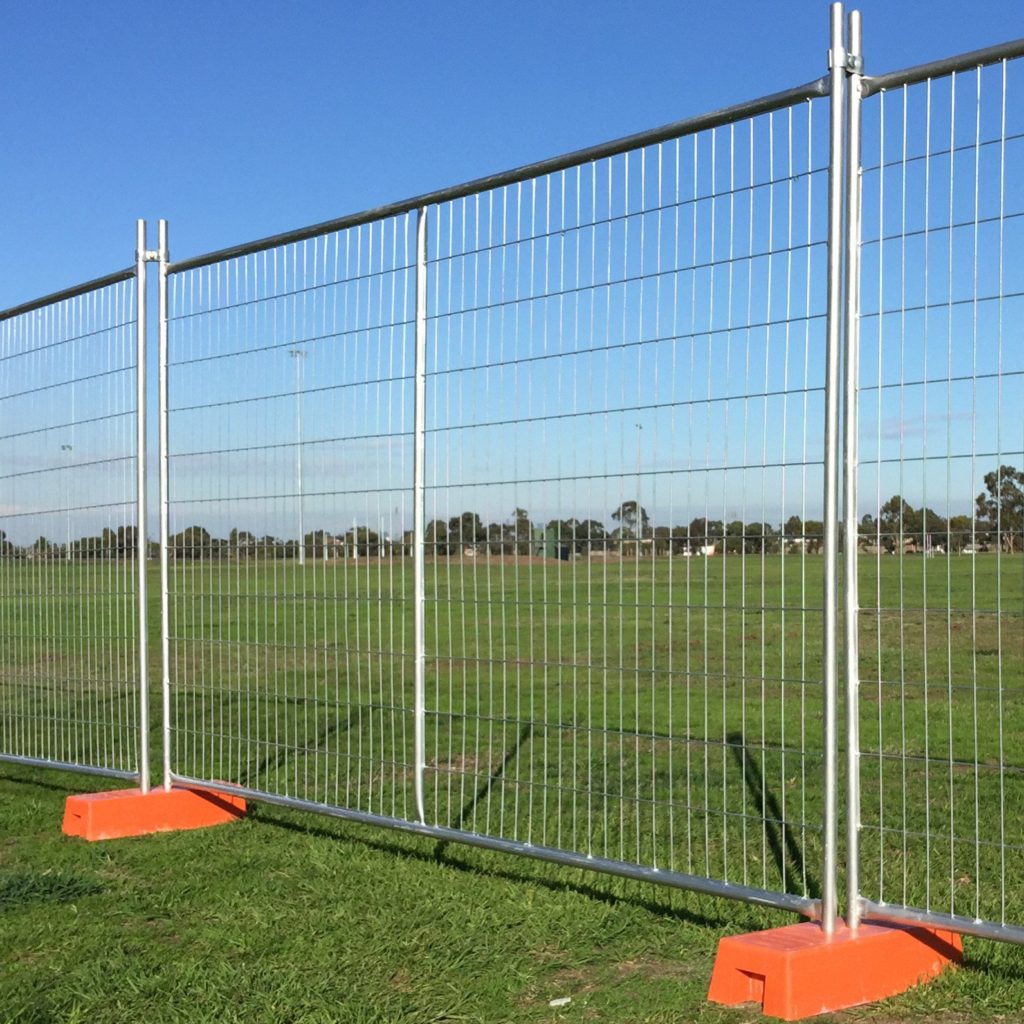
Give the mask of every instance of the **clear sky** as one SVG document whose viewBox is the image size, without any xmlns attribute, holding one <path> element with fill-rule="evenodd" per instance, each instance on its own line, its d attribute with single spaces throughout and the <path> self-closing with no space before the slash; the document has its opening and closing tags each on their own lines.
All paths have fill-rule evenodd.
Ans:
<svg viewBox="0 0 1024 1024">
<path fill-rule="evenodd" d="M 169 4 L 10 2 L 4 6 L 5 54 L 0 66 L 0 308 L 127 265 L 132 259 L 135 217 L 169 219 L 173 257 L 184 257 L 398 199 L 794 85 L 825 73 L 828 9 L 826 2 L 628 3 L 346 3 L 183 2 Z M 868 0 L 863 4 L 868 72 L 888 70 L 1024 35 L 1024 6 L 1017 0 L 965 4 L 957 0 L 934 0 L 926 5 Z"/>
<path fill-rule="evenodd" d="M 276 4 L 22 5 L 8 11 L 9 49 L 0 71 L 3 188 L 0 192 L 0 309 L 129 265 L 136 217 L 169 219 L 174 260 L 340 216 L 798 85 L 826 73 L 828 3 L 710 4 Z M 826 104 L 817 102 L 746 127 L 707 134 L 683 147 L 665 147 L 432 212 L 432 315 L 430 512 L 444 519 L 469 506 L 498 521 L 525 505 L 537 518 L 602 516 L 638 493 L 660 524 L 710 518 L 775 521 L 820 515 Z M 172 304 L 172 407 L 175 492 L 184 521 L 288 534 L 306 509 L 305 527 L 336 530 L 356 521 L 407 527 L 410 454 L 399 444 L 412 398 L 397 383 L 380 395 L 371 381 L 409 376 L 410 219 L 281 252 L 249 261 L 231 277 L 183 276 Z M 1022 295 L 1020 61 L 1004 89 L 997 69 L 959 79 L 952 108 L 947 85 L 911 95 L 909 162 L 900 163 L 903 95 L 877 99 L 866 105 L 862 506 L 871 512 L 894 491 L 949 514 L 969 512 L 983 470 L 1024 457 L 1021 417 L 1017 318 L 992 319 Z M 35 509 L 48 511 L 47 535 L 98 532 L 92 520 L 109 502 L 107 477 L 90 466 L 131 468 L 130 330 L 92 332 L 83 319 L 74 348 L 48 345 L 9 364 L 0 383 L 10 424 L 0 461 L 15 471 L 0 508 L 36 536 Z M 1021 4 L 863 4 L 867 72 L 885 72 L 1024 35 Z M 304 408 L 293 394 L 294 354 L 307 356 Z M 947 173 L 941 147 L 950 132 L 961 154 Z M 150 367 L 150 450 L 155 444 L 155 364 Z M 307 285 L 288 300 L 288 259 Z M 119 324 L 124 300 L 120 292 L 104 310 Z M 269 330 L 258 351 L 231 350 Z M 352 480 L 373 499 L 344 497 Z M 396 275 L 380 274 L 387 244 Z M 19 343 L 37 346 L 35 320 Z M 1000 130 L 1001 97 L 1009 96 L 1009 118 Z M 18 470 L 30 443 L 33 473 Z M 293 443 L 302 435 L 305 481 Z M 74 496 L 82 523 L 63 511 Z"/>
</svg>

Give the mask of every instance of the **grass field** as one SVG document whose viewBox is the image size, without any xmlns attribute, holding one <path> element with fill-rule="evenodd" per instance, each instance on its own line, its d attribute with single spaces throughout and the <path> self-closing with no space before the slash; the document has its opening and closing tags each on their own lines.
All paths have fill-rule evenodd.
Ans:
<svg viewBox="0 0 1024 1024">
<path fill-rule="evenodd" d="M 2 768 L 4 926 L 13 928 L 11 947 L 46 951 L 12 961 L 26 1019 L 126 1019 L 149 1015 L 159 990 L 219 992 L 209 1018 L 286 1020 L 750 1019 L 701 1006 L 715 940 L 722 932 L 786 920 L 749 908 L 265 808 L 243 825 L 200 836 L 157 837 L 93 850 L 55 835 L 61 792 L 90 787 L 89 780 Z M 443 560 L 427 565 L 427 821 L 815 897 L 820 891 L 820 557 L 555 563 Z M 1024 558 L 861 558 L 863 893 L 872 898 L 1013 922 L 1024 921 L 1024 798 L 1021 793 L 1024 645 Z M 412 572 L 405 562 L 356 564 L 185 563 L 175 567 L 172 592 L 175 770 L 386 815 L 412 817 Z M 7 567 L 0 607 L 5 742 L 33 747 L 57 741 L 90 756 L 131 760 L 130 662 L 131 575 L 73 563 Z M 897 1020 L 953 1003 L 957 1016 L 993 1017 L 1022 1002 L 1020 953 L 977 941 L 969 970 L 898 1002 Z M 167 967 L 97 973 L 90 959 L 117 934 L 106 921 L 82 924 L 83 905 L 145 932 L 143 904 L 163 900 L 179 909 L 154 916 L 152 944 L 137 936 L 125 960 L 148 962 L 167 944 Z M 551 1011 L 547 999 L 574 994 L 570 1010 Z M 335 1004 L 344 973 L 353 993 L 343 1006 Z M 76 907 L 74 937 L 61 932 L 70 906 Z M 200 1019 L 163 1005 L 160 1019 Z M 0 990 L 0 1019 L 10 1003 L 15 991 Z M 221 962 L 205 942 L 230 951 Z"/>
</svg>

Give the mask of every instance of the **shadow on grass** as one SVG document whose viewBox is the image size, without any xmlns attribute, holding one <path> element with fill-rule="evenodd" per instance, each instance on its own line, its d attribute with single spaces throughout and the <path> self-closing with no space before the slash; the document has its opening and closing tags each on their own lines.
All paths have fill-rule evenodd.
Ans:
<svg viewBox="0 0 1024 1024">
<path fill-rule="evenodd" d="M 540 872 L 544 867 L 565 871 L 571 870 L 586 875 L 586 870 L 531 861 L 520 861 L 508 856 L 510 862 L 535 866 L 537 871 L 505 869 L 479 865 L 436 847 L 457 845 L 438 842 L 433 850 L 417 850 L 386 839 L 360 836 L 359 843 L 369 849 L 391 856 L 428 864 L 438 864 L 455 871 L 521 884 L 532 885 L 557 893 L 574 893 L 588 899 L 610 905 L 629 905 L 659 916 L 699 926 L 720 929 L 737 927 L 737 914 L 758 914 L 753 909 L 743 904 L 728 902 L 732 914 L 715 915 L 671 905 L 673 894 L 685 893 L 689 898 L 702 901 L 705 897 L 673 888 L 660 890 L 665 894 L 663 899 L 626 895 L 603 889 L 597 884 L 544 877 Z M 349 841 L 346 837 L 322 825 L 301 823 L 277 817 L 274 807 L 252 804 L 248 816 L 263 826 L 268 826 L 307 836 L 338 841 Z M 763 923 L 745 924 L 740 920 L 740 928 L 763 927 Z M 595 879 L 605 877 L 601 875 L 590 875 Z M 710 902 L 716 902 L 715 897 L 707 897 Z M 345 826 L 359 823 L 344 822 Z M 650 883 L 636 882 L 638 886 Z"/>
<path fill-rule="evenodd" d="M 91 895 L 103 893 L 103 887 L 94 882 L 58 872 L 29 872 L 0 877 L 0 912 L 39 902 L 51 902 L 66 903 Z"/>
<path fill-rule="evenodd" d="M 730 733 L 727 737 L 728 748 L 743 776 L 743 780 L 753 805 L 760 812 L 766 841 L 780 878 L 784 881 L 795 878 L 805 882 L 808 895 L 817 899 L 821 899 L 821 885 L 808 871 L 803 849 L 784 818 L 782 808 L 777 797 L 767 786 L 756 757 L 751 755 L 741 733 Z"/>
<path fill-rule="evenodd" d="M 528 722 L 523 727 L 515 743 L 507 752 L 502 760 L 450 824 L 452 829 L 462 829 L 467 820 L 471 820 L 477 807 L 490 795 L 496 784 L 500 782 L 506 770 L 519 755 L 533 735 L 533 723 Z M 437 846 L 436 855 L 440 859 L 449 844 L 447 841 L 440 841 Z"/>
</svg>

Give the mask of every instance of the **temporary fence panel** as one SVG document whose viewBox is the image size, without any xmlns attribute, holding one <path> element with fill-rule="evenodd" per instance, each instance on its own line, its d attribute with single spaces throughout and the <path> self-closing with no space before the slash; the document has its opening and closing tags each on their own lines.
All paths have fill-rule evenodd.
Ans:
<svg viewBox="0 0 1024 1024">
<path fill-rule="evenodd" d="M 867 80 L 863 114 L 863 182 L 858 533 L 860 602 L 860 852 L 850 852 L 862 875 L 854 912 L 951 924 L 959 930 L 1024 941 L 1024 904 L 1019 893 L 1024 860 L 1024 755 L 1017 741 L 1024 721 L 1024 575 L 1020 553 L 1024 491 L 1024 103 L 1024 45 L 1020 43 L 933 66 Z"/>
<path fill-rule="evenodd" d="M 118 776 L 133 776 L 140 767 L 139 662 L 137 473 L 138 469 L 138 367 L 135 270 L 127 270 L 0 315 L 0 760 L 68 767 Z"/>
<path fill-rule="evenodd" d="M 411 536 L 415 215 L 404 214 L 204 263 L 168 267 L 168 514 L 171 767 L 177 776 L 234 783 L 266 794 L 409 818 L 413 764 Z"/>
<path fill-rule="evenodd" d="M 828 100 L 807 100 L 442 203 L 429 209 L 426 540 L 427 664 L 426 811 L 429 822 L 742 887 L 810 898 L 821 896 L 823 667 L 822 517 L 825 402 L 829 128 Z"/>
</svg>

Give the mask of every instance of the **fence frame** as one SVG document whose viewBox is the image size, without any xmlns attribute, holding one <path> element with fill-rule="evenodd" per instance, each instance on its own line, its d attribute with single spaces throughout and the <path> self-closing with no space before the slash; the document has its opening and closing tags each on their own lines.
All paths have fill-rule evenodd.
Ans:
<svg viewBox="0 0 1024 1024">
<path fill-rule="evenodd" d="M 147 607 L 145 583 L 146 532 L 145 528 L 146 500 L 144 485 L 147 468 L 145 436 L 145 391 L 146 385 L 145 344 L 145 222 L 139 219 L 136 226 L 136 262 L 130 266 L 0 311 L 0 323 L 29 313 L 36 312 L 72 299 L 95 293 L 114 285 L 135 282 L 135 343 L 135 364 L 136 510 L 137 527 L 136 534 L 137 589 L 135 607 L 138 629 L 136 637 L 137 651 L 136 668 L 139 673 L 137 700 L 137 722 L 139 729 L 138 763 L 134 771 L 48 758 L 27 757 L 0 750 L 0 762 L 63 770 L 124 780 L 136 780 L 144 793 L 149 787 L 148 746 L 149 715 L 148 704 L 148 658 L 146 648 L 146 611 Z"/>
<path fill-rule="evenodd" d="M 857 411 L 859 406 L 860 326 L 862 219 L 861 108 L 865 99 L 888 91 L 1024 57 L 1024 38 L 875 76 L 864 76 L 859 14 L 853 13 L 850 21 L 851 49 L 860 59 L 851 76 L 847 126 L 849 141 L 848 161 L 846 242 L 847 260 L 844 385 L 846 416 L 843 458 L 845 478 L 843 527 L 847 538 L 858 537 L 857 486 L 859 468 Z M 860 835 L 862 813 L 859 720 L 861 708 L 858 643 L 861 606 L 857 583 L 857 542 L 845 544 L 845 621 L 846 625 L 844 685 L 846 690 L 847 770 L 846 814 L 847 818 L 846 885 L 847 919 L 851 929 L 867 918 L 901 924 L 932 926 L 959 933 L 1024 945 L 1024 921 L 1015 925 L 875 901 L 860 893 L 861 848 Z"/>
<path fill-rule="evenodd" d="M 417 822 L 340 807 L 335 807 L 178 773 L 166 763 L 164 784 L 200 785 L 244 797 L 487 848 L 522 854 L 535 858 L 792 911 L 822 923 L 828 935 L 836 925 L 837 803 L 834 793 L 838 762 L 836 743 L 837 681 L 835 656 L 838 619 L 836 602 L 823 600 L 825 660 L 823 741 L 824 790 L 822 898 L 774 892 L 702 876 L 637 865 L 426 823 L 424 800 L 426 694 L 425 465 L 427 323 L 427 224 L 430 207 L 693 134 L 830 96 L 830 159 L 828 171 L 828 276 L 826 418 L 824 565 L 826 583 L 836 580 L 838 501 L 836 460 L 839 414 L 838 386 L 841 331 L 843 187 L 843 85 L 847 73 L 841 4 L 832 5 L 829 74 L 784 91 L 494 175 L 333 220 L 178 261 L 168 261 L 164 244 L 160 278 L 162 311 L 160 370 L 161 558 L 166 560 L 168 541 L 167 417 L 167 283 L 175 275 L 407 213 L 416 213 L 415 425 L 414 452 L 414 612 L 415 794 Z M 164 653 L 165 752 L 169 750 L 169 623 L 162 613 L 162 646 Z M 168 584 L 162 582 L 162 604 Z"/>
<path fill-rule="evenodd" d="M 845 25 L 842 4 L 832 4 L 827 75 L 781 92 L 394 203 L 178 261 L 170 260 L 167 222 L 160 219 L 158 249 L 146 249 L 146 222 L 137 221 L 135 265 L 0 312 L 0 322 L 115 284 L 136 281 L 136 466 L 139 765 L 135 773 L 0 753 L 2 761 L 138 780 L 143 794 L 151 787 L 147 620 L 147 262 L 158 263 L 158 412 L 162 785 L 200 785 L 247 798 L 422 835 L 792 911 L 819 921 L 827 937 L 838 924 L 839 742 L 836 708 L 842 684 L 845 710 L 846 923 L 854 930 L 866 918 L 950 928 L 956 932 L 1024 944 L 1024 925 L 1008 925 L 873 901 L 861 894 L 861 782 L 858 551 L 858 447 L 862 218 L 862 105 L 866 99 L 886 91 L 1024 56 L 1024 38 L 875 77 L 864 75 L 861 14 L 852 10 Z M 830 100 L 829 133 L 823 521 L 823 638 L 822 895 L 820 900 L 522 842 L 427 823 L 424 805 L 426 682 L 426 414 L 428 286 L 428 218 L 431 207 L 727 125 L 826 96 Z M 175 773 L 172 755 L 169 582 L 168 282 L 175 275 L 404 214 L 415 214 L 415 326 L 413 510 L 414 698 L 414 785 L 416 821 L 331 805 Z M 844 530 L 842 595 L 839 582 L 839 525 Z"/>
</svg>

